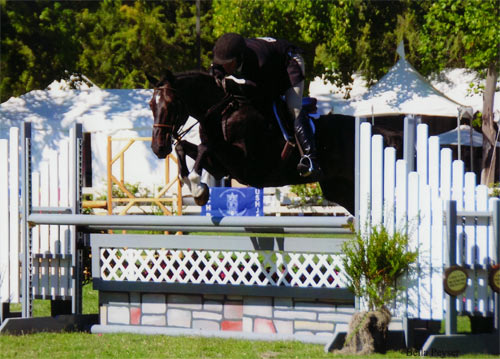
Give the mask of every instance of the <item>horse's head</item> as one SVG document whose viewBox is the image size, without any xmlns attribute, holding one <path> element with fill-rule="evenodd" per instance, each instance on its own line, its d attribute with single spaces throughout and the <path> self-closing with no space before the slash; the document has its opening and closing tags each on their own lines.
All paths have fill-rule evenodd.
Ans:
<svg viewBox="0 0 500 359">
<path fill-rule="evenodd" d="M 165 78 L 156 84 L 152 98 L 149 103 L 151 109 L 153 113 L 154 120 L 151 146 L 154 153 L 160 158 L 164 158 L 171 153 L 173 139 L 176 139 L 180 128 L 187 120 L 189 116 L 186 106 L 175 87 L 175 77 L 169 72 Z"/>
</svg>

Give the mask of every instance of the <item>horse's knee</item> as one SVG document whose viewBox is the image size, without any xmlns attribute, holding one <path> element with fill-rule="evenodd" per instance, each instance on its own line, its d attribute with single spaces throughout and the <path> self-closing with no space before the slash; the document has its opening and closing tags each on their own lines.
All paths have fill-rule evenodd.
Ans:
<svg viewBox="0 0 500 359">
<path fill-rule="evenodd" d="M 181 142 L 178 142 L 175 146 L 175 150 L 178 156 L 184 155 L 185 153 L 183 145 L 182 146 Z"/>
</svg>

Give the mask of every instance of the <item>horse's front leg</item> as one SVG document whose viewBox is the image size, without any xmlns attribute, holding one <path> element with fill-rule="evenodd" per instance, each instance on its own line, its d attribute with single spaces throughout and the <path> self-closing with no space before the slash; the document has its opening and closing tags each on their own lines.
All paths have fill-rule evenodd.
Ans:
<svg viewBox="0 0 500 359">
<path fill-rule="evenodd" d="M 197 148 L 198 151 L 193 170 L 189 175 L 189 179 L 191 186 L 191 192 L 197 205 L 201 206 L 205 205 L 208 201 L 209 197 L 209 188 L 207 184 L 202 182 L 201 178 L 203 167 L 203 165 L 208 154 L 208 147 L 202 143 Z"/>
<path fill-rule="evenodd" d="M 186 155 L 196 160 L 198 153 L 198 146 L 194 144 L 184 140 L 177 142 L 175 149 L 177 155 L 179 167 L 179 176 L 182 183 L 186 184 L 191 192 L 191 184 L 189 178 L 189 170 L 186 161 Z"/>
<path fill-rule="evenodd" d="M 205 169 L 218 180 L 228 173 L 214 156 L 210 156 L 208 148 L 205 144 L 196 145 L 184 140 L 183 141 L 179 141 L 175 148 L 179 162 L 179 169 L 181 181 L 187 185 L 194 198 L 197 205 L 203 205 L 207 203 L 209 196 L 209 189 L 207 185 L 201 181 L 202 170 Z M 193 169 L 190 174 L 186 161 L 186 156 L 192 157 L 195 161 Z"/>
</svg>

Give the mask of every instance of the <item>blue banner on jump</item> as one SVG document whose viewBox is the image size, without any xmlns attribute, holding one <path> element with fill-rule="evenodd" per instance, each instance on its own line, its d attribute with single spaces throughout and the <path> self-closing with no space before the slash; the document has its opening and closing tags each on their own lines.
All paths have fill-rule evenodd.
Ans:
<svg viewBox="0 0 500 359">
<path fill-rule="evenodd" d="M 202 207 L 201 215 L 214 217 L 237 216 L 264 216 L 263 190 L 255 188 L 210 187 L 210 198 L 208 203 Z"/>
</svg>

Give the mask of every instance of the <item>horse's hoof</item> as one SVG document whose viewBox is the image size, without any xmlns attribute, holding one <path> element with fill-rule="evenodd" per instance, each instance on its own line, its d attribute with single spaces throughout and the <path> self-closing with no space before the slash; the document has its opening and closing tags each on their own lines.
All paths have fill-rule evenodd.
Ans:
<svg viewBox="0 0 500 359">
<path fill-rule="evenodd" d="M 209 196 L 209 187 L 204 183 L 202 183 L 201 186 L 203 186 L 202 194 L 196 197 L 194 197 L 195 202 L 198 206 L 202 206 L 206 204 L 208 202 Z"/>
</svg>

